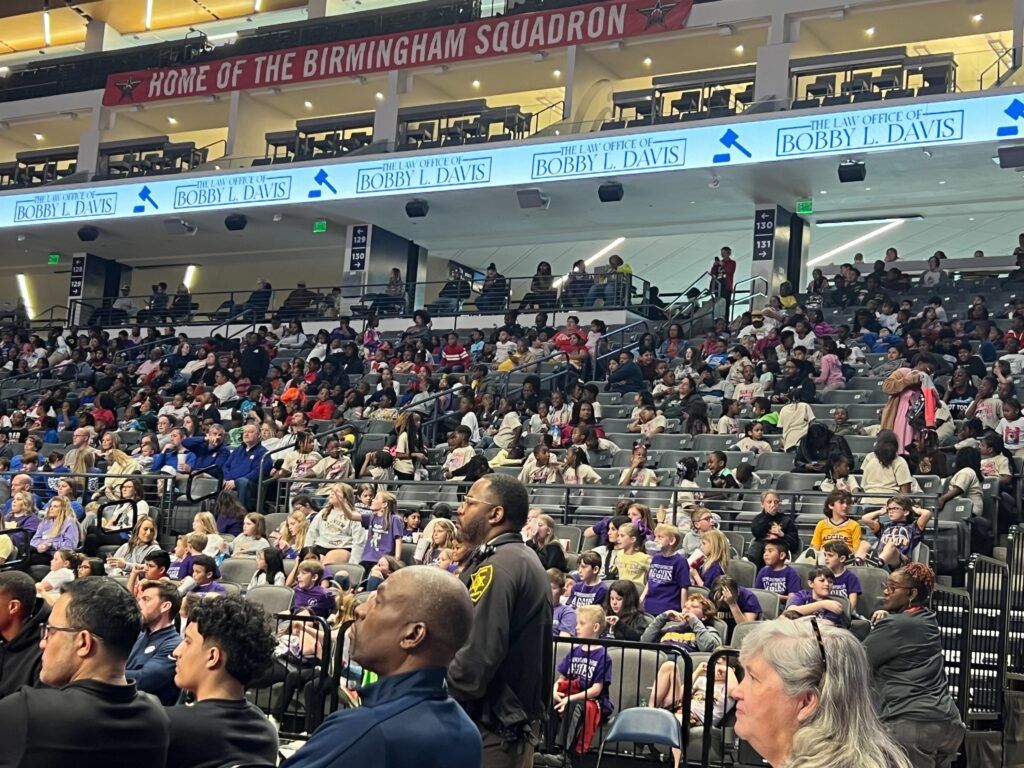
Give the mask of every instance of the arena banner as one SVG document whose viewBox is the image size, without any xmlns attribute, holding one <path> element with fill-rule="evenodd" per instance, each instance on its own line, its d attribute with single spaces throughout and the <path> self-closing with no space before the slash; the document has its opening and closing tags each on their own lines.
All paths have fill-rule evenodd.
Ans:
<svg viewBox="0 0 1024 768">
<path fill-rule="evenodd" d="M 186 66 L 158 68 L 109 75 L 103 101 L 105 107 L 211 95 L 233 91 L 273 87 L 410 68 L 497 57 L 667 32 L 685 27 L 694 0 L 615 0 L 540 12 L 484 19 L 469 23 L 253 54 Z"/>
<path fill-rule="evenodd" d="M 264 167 L 58 186 L 0 193 L 0 228 L 160 216 L 176 219 L 184 214 L 316 202 L 320 205 L 379 197 L 535 185 L 547 190 L 561 182 L 576 179 L 627 179 L 649 174 L 797 161 L 811 157 L 869 157 L 899 150 L 990 144 L 994 149 L 1003 141 L 1015 141 L 1024 129 L 1024 89 L 991 95 L 985 91 L 968 97 L 883 103 L 867 108 L 840 108 L 826 112 L 788 112 L 625 131 L 614 131 L 430 151 L 393 153 Z"/>
</svg>

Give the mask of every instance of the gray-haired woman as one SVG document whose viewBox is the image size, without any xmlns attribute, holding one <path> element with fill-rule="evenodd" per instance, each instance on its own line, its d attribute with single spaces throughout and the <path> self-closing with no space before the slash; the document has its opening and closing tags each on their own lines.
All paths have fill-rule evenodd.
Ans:
<svg viewBox="0 0 1024 768">
<path fill-rule="evenodd" d="M 812 621 L 795 622 L 782 620 L 762 623 L 744 639 L 740 660 L 746 675 L 732 693 L 737 702 L 735 733 L 747 741 L 774 768 L 912 768 L 905 754 L 877 719 L 869 687 L 870 667 L 863 647 L 851 633 Z"/>
</svg>

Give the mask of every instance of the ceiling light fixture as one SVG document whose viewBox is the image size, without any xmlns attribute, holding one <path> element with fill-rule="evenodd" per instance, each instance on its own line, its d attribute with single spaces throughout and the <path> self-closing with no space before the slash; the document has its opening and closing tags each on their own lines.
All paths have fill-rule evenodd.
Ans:
<svg viewBox="0 0 1024 768">
<path fill-rule="evenodd" d="M 562 72 L 558 69 L 553 70 L 553 75 L 556 79 L 557 78 L 561 77 Z"/>
<path fill-rule="evenodd" d="M 379 91 L 375 93 L 375 96 L 376 100 L 380 101 L 384 100 L 384 95 L 383 93 Z"/>
<path fill-rule="evenodd" d="M 262 3 L 262 0 L 254 0 L 253 8 L 253 12 L 260 12 Z"/>
<path fill-rule="evenodd" d="M 473 88 L 480 88 L 481 84 L 479 80 L 473 80 L 471 84 Z"/>
<path fill-rule="evenodd" d="M 877 225 L 886 224 L 896 220 L 903 221 L 923 221 L 924 217 L 919 214 L 901 214 L 899 215 L 887 216 L 879 218 L 860 218 L 838 219 L 820 220 L 815 223 L 815 227 L 828 228 L 851 226 Z"/>
<path fill-rule="evenodd" d="M 51 35 L 51 22 L 49 10 L 44 10 L 42 19 L 43 23 L 43 28 L 44 44 L 47 46 L 51 45 L 52 40 Z"/>
<path fill-rule="evenodd" d="M 653 62 L 651 57 L 645 57 L 643 60 L 643 65 L 648 67 L 652 65 Z"/>
<path fill-rule="evenodd" d="M 971 19 L 973 23 L 978 24 L 983 21 L 984 17 L 982 13 L 977 13 L 972 16 Z"/>
<path fill-rule="evenodd" d="M 735 52 L 738 54 L 743 54 L 745 50 L 744 44 L 740 44 L 735 47 Z"/>
<path fill-rule="evenodd" d="M 177 119 L 172 116 L 167 116 L 167 120 L 170 125 L 177 125 L 178 122 Z"/>
<path fill-rule="evenodd" d="M 814 259 L 808 261 L 806 266 L 812 266 L 829 260 L 837 255 L 868 241 L 880 236 L 893 229 L 899 226 L 903 223 L 904 219 L 896 219 L 870 232 L 829 251 Z"/>
<path fill-rule="evenodd" d="M 197 272 L 197 266 L 189 264 L 186 269 L 183 279 L 184 285 L 191 291 Z"/>
<path fill-rule="evenodd" d="M 608 254 L 617 248 L 625 241 L 625 237 L 620 236 L 586 259 L 583 264 L 590 266 L 599 259 Z M 555 280 L 553 286 L 558 289 L 567 279 L 569 275 L 564 275 Z"/>
<path fill-rule="evenodd" d="M 868 37 L 872 37 L 874 36 L 876 31 L 875 27 L 870 27 L 866 29 L 865 28 L 865 33 Z"/>
<path fill-rule="evenodd" d="M 150 30 L 152 28 L 153 8 L 154 0 L 146 0 L 146 4 L 144 22 L 144 26 L 146 30 Z"/>
<path fill-rule="evenodd" d="M 304 100 L 304 105 L 305 109 L 312 109 L 313 105 L 312 101 L 307 100 L 305 102 Z"/>
<path fill-rule="evenodd" d="M 41 141 L 44 139 L 44 135 L 38 132 L 33 134 L 34 137 L 36 141 Z"/>
</svg>

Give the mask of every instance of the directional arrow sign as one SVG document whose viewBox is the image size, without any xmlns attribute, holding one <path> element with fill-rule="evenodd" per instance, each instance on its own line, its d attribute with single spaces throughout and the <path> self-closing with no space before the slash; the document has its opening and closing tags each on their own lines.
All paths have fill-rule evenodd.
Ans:
<svg viewBox="0 0 1024 768">
<path fill-rule="evenodd" d="M 757 261 L 772 261 L 774 257 L 775 233 L 775 221 L 776 213 L 775 208 L 759 208 L 755 210 L 754 225 L 754 243 L 752 260 Z"/>
</svg>

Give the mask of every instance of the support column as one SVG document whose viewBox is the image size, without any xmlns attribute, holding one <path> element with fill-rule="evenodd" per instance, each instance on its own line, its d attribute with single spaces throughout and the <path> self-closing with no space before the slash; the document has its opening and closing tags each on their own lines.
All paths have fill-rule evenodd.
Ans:
<svg viewBox="0 0 1024 768">
<path fill-rule="evenodd" d="M 266 150 L 265 134 L 276 130 L 287 130 L 294 127 L 295 118 L 276 109 L 244 92 L 237 91 L 231 93 L 230 100 L 226 155 L 233 158 L 256 157 L 263 157 Z"/>
<path fill-rule="evenodd" d="M 84 53 L 97 53 L 115 50 L 125 47 L 120 33 L 106 22 L 94 18 L 89 20 L 86 26 L 86 36 Z"/>
<path fill-rule="evenodd" d="M 1015 67 L 1019 67 L 1024 66 L 1024 0 L 1014 0 L 1013 7 L 1013 17 L 1012 40 L 1013 62 Z"/>
<path fill-rule="evenodd" d="M 569 46 L 566 57 L 566 81 L 563 115 L 579 132 L 598 129 L 603 121 L 612 116 L 612 96 L 616 76 L 578 46 Z"/>
<path fill-rule="evenodd" d="M 791 100 L 789 73 L 792 43 L 798 38 L 799 22 L 791 21 L 782 13 L 776 13 L 771 16 L 767 45 L 758 48 L 755 81 L 755 101 L 772 100 L 771 111 L 787 108 Z"/>
<path fill-rule="evenodd" d="M 343 12 L 340 0 L 308 0 L 307 11 L 307 15 L 309 19 L 324 18 L 328 16 L 339 14 Z"/>
<path fill-rule="evenodd" d="M 789 280 L 796 289 L 801 283 L 801 273 L 809 252 L 810 236 L 810 226 L 804 219 L 771 202 L 755 203 L 753 226 L 753 247 L 750 277 L 764 279 L 753 284 L 752 290 L 764 292 L 768 296 L 755 298 L 751 303 L 751 308 L 762 308 L 767 302 L 767 297 L 778 294 L 781 282 Z"/>
<path fill-rule="evenodd" d="M 373 133 L 373 140 L 375 144 L 385 142 L 389 149 L 394 149 L 398 136 L 398 114 L 400 97 L 409 91 L 410 79 L 407 73 L 399 70 L 389 71 L 386 89 L 383 93 L 384 99 L 377 102 L 374 118 Z"/>
<path fill-rule="evenodd" d="M 93 174 L 98 171 L 99 149 L 103 132 L 109 130 L 113 123 L 113 113 L 110 109 L 98 106 L 91 111 L 89 119 L 89 127 L 79 136 L 79 150 L 76 169 L 76 174 Z"/>
</svg>

